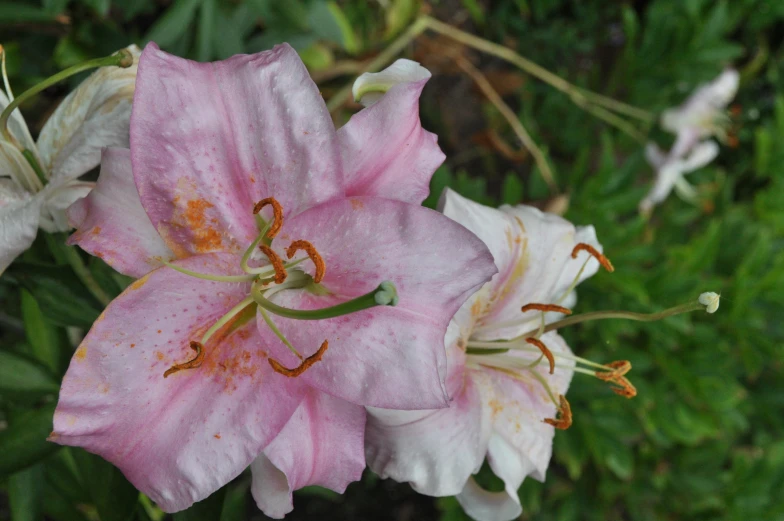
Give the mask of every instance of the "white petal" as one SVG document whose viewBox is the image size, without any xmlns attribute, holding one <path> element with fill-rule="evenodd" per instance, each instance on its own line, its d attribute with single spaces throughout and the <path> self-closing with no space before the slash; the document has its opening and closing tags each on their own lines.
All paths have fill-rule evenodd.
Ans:
<svg viewBox="0 0 784 521">
<path fill-rule="evenodd" d="M 646 159 L 651 166 L 655 169 L 659 168 L 663 165 L 666 160 L 667 156 L 655 143 L 650 142 L 646 144 L 645 151 L 645 155 Z"/>
<path fill-rule="evenodd" d="M 707 137 L 715 131 L 715 120 L 735 96 L 739 83 L 739 73 L 732 69 L 725 69 L 714 81 L 699 86 L 691 96 L 680 106 L 663 112 L 661 120 L 661 124 L 664 129 L 676 134 L 687 130 L 697 130 L 700 137 Z"/>
<path fill-rule="evenodd" d="M 513 497 L 506 492 L 490 492 L 482 489 L 472 477 L 466 484 L 464 488 L 456 498 L 467 514 L 477 521 L 510 521 L 522 515 L 522 508 L 516 493 Z"/>
<path fill-rule="evenodd" d="M 74 179 L 98 165 L 102 148 L 110 146 L 129 147 L 129 122 L 140 50 L 134 45 L 127 48 L 134 55 L 134 63 L 130 68 L 110 67 L 101 67 L 67 96 L 44 126 L 38 140 L 38 147 L 42 160 L 42 167 L 54 177 Z"/>
<path fill-rule="evenodd" d="M 352 90 L 354 98 L 365 106 L 371 105 L 378 101 L 386 91 L 396 84 L 414 82 L 430 78 L 432 74 L 417 62 L 405 59 L 398 59 L 392 65 L 377 73 L 365 73 L 359 76 L 354 83 Z"/>
<path fill-rule="evenodd" d="M 484 406 L 490 400 L 489 383 L 486 376 L 478 372 L 463 374 L 465 383 L 462 391 L 454 396 L 449 408 L 430 411 L 401 411 L 373 408 L 368 408 L 368 421 L 366 431 L 366 458 L 369 467 L 383 478 L 391 478 L 399 482 L 409 482 L 414 489 L 421 493 L 433 496 L 444 496 L 458 494 L 472 474 L 478 471 L 485 457 L 490 430 L 490 409 Z"/>
<path fill-rule="evenodd" d="M 8 120 L 8 128 L 11 134 L 23 148 L 33 151 L 35 154 L 36 148 L 25 121 L 18 107 L 11 114 Z M 10 92 L 6 93 L 0 87 L 0 113 L 4 110 L 13 99 L 13 93 Z M 4 62 L 3 67 L 4 70 Z"/>
<path fill-rule="evenodd" d="M 697 145 L 692 149 L 690 154 L 682 161 L 682 172 L 687 173 L 696 170 L 705 166 L 714 160 L 717 156 L 719 152 L 719 147 L 717 143 L 713 141 L 707 141 Z"/>
<path fill-rule="evenodd" d="M 30 165 L 16 146 L 4 141 L 0 138 L 0 177 L 10 177 L 21 188 L 30 193 L 35 193 L 42 188 L 42 184 L 38 178 Z"/>
<path fill-rule="evenodd" d="M 0 206 L 0 275 L 7 268 L 16 257 L 29 248 L 35 238 L 38 227 L 39 215 L 42 198 L 26 196 L 25 199 L 9 202 Z M 9 197 L 9 192 L 5 192 L 5 197 Z"/>
<path fill-rule="evenodd" d="M 41 228 L 50 233 L 69 231 L 74 227 L 70 225 L 65 211 L 75 202 L 87 196 L 94 187 L 96 183 L 88 182 L 72 181 L 62 182 L 58 179 L 49 183 L 40 194 L 45 199 L 41 209 L 41 219 L 40 224 Z"/>
<path fill-rule="evenodd" d="M 700 295 L 698 300 L 700 304 L 705 305 L 707 313 L 711 314 L 716 312 L 718 310 L 720 301 L 720 295 L 714 292 L 705 292 Z"/>
</svg>

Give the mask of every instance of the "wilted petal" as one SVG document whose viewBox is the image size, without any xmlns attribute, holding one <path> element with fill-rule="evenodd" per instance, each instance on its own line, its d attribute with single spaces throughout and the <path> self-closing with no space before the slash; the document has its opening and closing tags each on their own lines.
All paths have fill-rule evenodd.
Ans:
<svg viewBox="0 0 784 521">
<path fill-rule="evenodd" d="M 98 69 L 65 98 L 45 124 L 38 139 L 38 148 L 42 161 L 42 168 L 51 174 L 52 179 L 75 179 L 99 164 L 102 148 L 112 146 L 128 147 L 129 141 L 129 121 L 140 50 L 136 45 L 125 48 L 134 56 L 134 64 L 127 68 L 109 66 Z"/>
<path fill-rule="evenodd" d="M 472 477 L 466 484 L 463 490 L 456 498 L 467 514 L 477 521 L 510 521 L 519 517 L 523 511 L 517 495 L 512 496 L 506 492 L 492 492 L 482 489 Z"/>
<path fill-rule="evenodd" d="M 15 258 L 31 246 L 36 236 L 38 227 L 40 209 L 43 199 L 21 194 L 10 186 L 0 186 L 0 274 L 2 274 Z"/>
<path fill-rule="evenodd" d="M 405 59 L 398 59 L 392 65 L 377 73 L 362 73 L 353 84 L 352 91 L 355 100 L 361 102 L 364 106 L 369 106 L 377 102 L 393 87 L 400 84 L 424 82 L 431 77 L 431 73 L 417 62 Z"/>
<path fill-rule="evenodd" d="M 25 121 L 18 107 L 11 114 L 7 123 L 7 128 L 20 147 L 31 151 L 36 155 L 36 148 L 35 143 L 31 136 Z M 0 113 L 3 112 L 13 99 L 13 94 L 9 95 L 0 87 Z M 7 83 L 7 78 L 3 74 L 3 81 Z"/>
<path fill-rule="evenodd" d="M 430 74 L 417 64 L 416 66 L 427 74 L 425 78 L 393 85 L 376 104 L 357 113 L 338 132 L 345 173 L 346 195 L 372 195 L 419 204 L 428 196 L 431 176 L 446 157 L 437 145 L 437 136 L 422 129 L 419 117 L 419 97 Z"/>
<path fill-rule="evenodd" d="M 700 85 L 695 91 L 683 104 L 676 108 L 667 110 L 662 113 L 661 122 L 662 128 L 676 134 L 689 131 L 697 133 L 697 137 L 707 137 L 715 132 L 715 120 L 736 95 L 740 81 L 739 73 L 733 69 L 725 69 L 716 79 L 709 83 Z"/>
<path fill-rule="evenodd" d="M 131 128 L 133 170 L 142 204 L 167 245 L 180 257 L 191 253 L 244 250 L 258 233 L 252 210 L 255 202 L 273 196 L 282 204 L 287 216 L 342 194 L 342 175 L 334 126 L 318 90 L 295 51 L 285 44 L 263 53 L 238 56 L 216 63 L 197 63 L 164 53 L 151 42 L 141 56 Z"/>
<path fill-rule="evenodd" d="M 305 212 L 290 220 L 272 245 L 280 251 L 294 238 L 310 240 L 326 262 L 326 275 L 321 283 L 331 294 L 320 296 L 303 290 L 278 292 L 272 299 L 282 305 L 299 309 L 323 308 L 372 292 L 385 280 L 396 284 L 399 302 L 396 307 L 376 307 L 348 315 L 315 322 L 274 317 L 280 328 L 304 355 L 311 355 L 326 338 L 330 346 L 323 359 L 300 377 L 321 390 L 359 404 L 400 409 L 437 408 L 445 403 L 442 385 L 446 372 L 444 337 L 449 321 L 464 301 L 495 272 L 495 268 L 487 248 L 469 231 L 434 211 L 396 201 L 371 197 L 335 200 Z M 299 361 L 268 331 L 265 336 L 283 364 L 290 367 Z"/>
<path fill-rule="evenodd" d="M 140 277 L 160 265 L 159 258 L 170 260 L 173 254 L 158 235 L 142 206 L 134 183 L 129 149 L 107 148 L 102 153 L 101 172 L 96 186 L 87 197 L 74 203 L 67 212 L 71 224 L 78 229 L 68 239 L 68 244 L 76 244 L 89 253 L 101 258 L 118 271 L 133 277 Z"/>
<path fill-rule="evenodd" d="M 40 195 L 44 200 L 41 211 L 40 227 L 50 233 L 70 231 L 72 227 L 69 223 L 66 213 L 67 209 L 77 201 L 86 197 L 95 186 L 94 182 L 67 181 L 61 182 L 58 178 L 46 185 Z"/>
<path fill-rule="evenodd" d="M 253 475 L 252 492 L 258 506 L 268 517 L 281 518 L 293 509 L 292 491 L 315 484 L 343 494 L 348 484 L 361 478 L 365 465 L 363 449 L 365 418 L 366 414 L 364 408 L 317 391 L 312 390 L 277 437 L 265 448 L 264 454 L 258 457 L 251 466 Z"/>
<path fill-rule="evenodd" d="M 164 379 L 163 374 L 171 366 L 194 358 L 189 341 L 199 341 L 207 328 L 248 294 L 249 284 L 228 284 L 191 278 L 164 266 L 134 283 L 103 312 L 76 352 L 62 384 L 51 440 L 61 444 L 83 447 L 115 464 L 137 488 L 148 495 L 166 511 L 178 511 L 209 495 L 242 472 L 283 427 L 303 397 L 297 382 L 273 373 L 253 322 L 245 315 L 212 337 L 205 347 L 206 356 L 200 368 L 179 371 Z M 230 254 L 208 254 L 177 262 L 181 267 L 208 273 L 236 274 L 238 259 Z"/>
<path fill-rule="evenodd" d="M 28 193 L 37 193 L 43 186 L 36 174 L 19 149 L 15 146 L 5 141 L 0 138 L 0 179 L 6 178 L 10 178 L 22 189 Z"/>
<path fill-rule="evenodd" d="M 433 496 L 443 496 L 459 494 L 472 474 L 477 472 L 485 459 L 491 424 L 491 409 L 482 405 L 489 402 L 492 396 L 490 383 L 484 373 L 473 371 L 467 374 L 461 370 L 459 376 L 462 382 L 459 391 L 453 394 L 453 398 L 448 408 L 428 411 L 404 411 L 369 408 L 366 435 L 366 455 L 369 467 L 383 478 L 391 478 L 399 482 L 409 482 L 418 492 Z M 450 354 L 449 363 L 454 361 Z"/>
</svg>

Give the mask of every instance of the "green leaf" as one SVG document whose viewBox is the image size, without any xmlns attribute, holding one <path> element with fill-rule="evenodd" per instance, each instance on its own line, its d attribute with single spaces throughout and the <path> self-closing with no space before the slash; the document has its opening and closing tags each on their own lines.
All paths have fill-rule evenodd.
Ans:
<svg viewBox="0 0 784 521">
<path fill-rule="evenodd" d="M 386 12 L 386 26 L 384 38 L 389 39 L 395 36 L 407 27 L 409 23 L 417 13 L 418 5 L 418 0 L 394 0 Z"/>
<path fill-rule="evenodd" d="M 338 43 L 348 52 L 352 54 L 359 52 L 360 46 L 358 39 L 351 27 L 350 23 L 341 9 L 335 2 L 314 2 L 311 7 L 308 13 L 308 24 L 316 35 L 320 38 Z"/>
<path fill-rule="evenodd" d="M 199 23 L 198 25 L 196 59 L 200 61 L 208 61 L 212 56 L 212 42 L 215 24 L 215 13 L 216 9 L 215 0 L 203 0 L 200 10 Z"/>
<path fill-rule="evenodd" d="M 54 22 L 57 13 L 52 13 L 46 10 L 26 4 L 14 2 L 0 2 L 0 26 L 21 23 L 39 23 Z"/>
<path fill-rule="evenodd" d="M 0 452 L 3 456 L 0 460 L 0 476 L 6 475 L 17 472 L 37 462 L 57 450 L 59 446 L 46 440 L 52 430 L 52 421 L 55 405 L 51 404 L 37 409 L 28 411 L 14 418 L 9 424 L 8 428 L 0 432 Z"/>
<path fill-rule="evenodd" d="M 44 367 L 18 354 L 4 350 L 0 350 L 0 393 L 35 395 L 51 393 L 56 393 L 59 389 L 58 383 Z"/>
<path fill-rule="evenodd" d="M 39 463 L 12 475 L 8 479 L 8 497 L 11 516 L 11 521 L 37 521 L 42 519 L 43 507 L 45 502 L 44 491 L 44 465 Z"/>
<path fill-rule="evenodd" d="M 220 521 L 233 521 L 247 518 L 246 510 L 247 512 L 248 495 L 247 493 L 250 485 L 250 481 L 246 479 L 240 479 L 227 486 L 225 490 L 225 496 L 222 507 Z"/>
<path fill-rule="evenodd" d="M 6 274 L 11 276 L 16 282 L 31 293 L 38 303 L 44 315 L 55 324 L 66 326 L 74 326 L 88 329 L 100 313 L 101 305 L 78 281 L 71 267 L 19 262 L 14 264 L 7 270 Z"/>
<path fill-rule="evenodd" d="M 516 205 L 522 202 L 524 190 L 523 185 L 518 175 L 510 172 L 505 176 L 502 187 L 501 198 L 503 204 Z"/>
<path fill-rule="evenodd" d="M 187 31 L 193 20 L 197 9 L 203 0 L 175 0 L 162 16 L 157 20 L 147 33 L 146 38 L 148 41 L 152 41 L 163 47 L 168 47 L 172 45 Z"/>
<path fill-rule="evenodd" d="M 61 347 L 59 331 L 46 320 L 36 301 L 28 291 L 22 289 L 21 298 L 22 318 L 24 322 L 26 336 L 31 348 L 31 354 L 53 374 L 60 375 Z"/>
<path fill-rule="evenodd" d="M 136 510 L 139 493 L 133 485 L 129 483 L 118 469 L 108 462 L 97 456 L 82 450 L 75 450 L 74 455 L 84 487 L 90 495 L 91 499 L 97 510 L 101 521 L 128 521 L 133 517 Z"/>
<path fill-rule="evenodd" d="M 83 4 L 93 9 L 97 13 L 103 17 L 107 16 L 109 9 L 111 5 L 111 0 L 80 0 Z"/>
</svg>

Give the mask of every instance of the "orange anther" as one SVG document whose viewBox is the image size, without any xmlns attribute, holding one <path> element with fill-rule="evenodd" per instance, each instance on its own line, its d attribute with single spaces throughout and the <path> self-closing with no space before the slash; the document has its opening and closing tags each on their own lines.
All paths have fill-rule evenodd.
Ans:
<svg viewBox="0 0 784 521">
<path fill-rule="evenodd" d="M 564 430 L 569 428 L 572 424 L 572 415 L 570 405 L 564 395 L 559 395 L 559 400 L 560 404 L 557 410 L 558 415 L 556 419 L 549 418 L 542 420 L 546 423 L 553 426 L 558 429 Z"/>
<path fill-rule="evenodd" d="M 568 308 L 553 304 L 547 304 L 531 303 L 523 306 L 521 309 L 522 312 L 526 312 L 532 310 L 536 310 L 546 312 L 556 312 L 568 315 L 572 314 L 572 311 Z"/>
<path fill-rule="evenodd" d="M 288 377 L 296 377 L 300 375 L 317 362 L 321 360 L 328 347 L 328 341 L 325 340 L 317 352 L 303 360 L 298 367 L 291 369 L 285 367 L 277 361 L 271 358 L 267 359 L 274 371 Z"/>
<path fill-rule="evenodd" d="M 279 202 L 275 198 L 269 197 L 262 200 L 256 203 L 253 209 L 253 214 L 258 214 L 266 205 L 271 205 L 273 209 L 273 221 L 267 233 L 267 238 L 274 238 L 280 230 L 283 224 L 283 209 Z"/>
<path fill-rule="evenodd" d="M 205 352 L 202 345 L 199 342 L 191 341 L 189 346 L 197 353 L 194 358 L 181 364 L 176 364 L 164 372 L 163 377 L 165 378 L 172 374 L 184 369 L 198 368 L 202 363 L 205 356 Z"/>
<path fill-rule="evenodd" d="M 549 370 L 550 374 L 554 373 L 555 366 L 555 362 L 554 357 L 551 351 L 547 348 L 545 344 L 539 340 L 535 338 L 527 338 L 524 340 L 528 343 L 536 346 L 548 360 L 549 364 Z"/>
<path fill-rule="evenodd" d="M 295 255 L 298 250 L 304 250 L 307 254 L 315 266 L 316 270 L 313 280 L 318 283 L 323 279 L 326 269 L 325 263 L 315 247 L 309 242 L 305 240 L 297 240 L 292 242 L 286 251 L 288 259 L 290 259 Z"/>
<path fill-rule="evenodd" d="M 277 253 L 268 246 L 263 244 L 259 246 L 260 250 L 266 255 L 275 271 L 275 282 L 280 285 L 288 277 L 282 259 L 277 254 Z"/>
<path fill-rule="evenodd" d="M 611 381 L 618 386 L 612 386 L 611 389 L 612 391 L 621 396 L 631 399 L 637 395 L 637 391 L 633 384 L 624 376 L 621 376 Z"/>
<path fill-rule="evenodd" d="M 595 373 L 596 377 L 603 381 L 611 381 L 628 373 L 633 368 L 630 362 L 626 360 L 619 360 L 606 364 L 606 367 L 613 369 L 609 371 L 598 371 Z"/>
<path fill-rule="evenodd" d="M 573 259 L 577 259 L 577 254 L 581 251 L 586 251 L 600 262 L 601 265 L 609 272 L 613 272 L 614 268 L 612 264 L 609 259 L 597 250 L 592 246 L 586 243 L 578 243 L 573 249 L 571 255 Z"/>
</svg>

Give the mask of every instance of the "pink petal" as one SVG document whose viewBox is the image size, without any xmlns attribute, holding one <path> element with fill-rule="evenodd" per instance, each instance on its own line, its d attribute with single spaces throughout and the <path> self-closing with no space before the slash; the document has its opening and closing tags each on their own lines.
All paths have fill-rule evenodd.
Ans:
<svg viewBox="0 0 784 521">
<path fill-rule="evenodd" d="M 365 460 L 363 451 L 365 418 L 365 409 L 312 389 L 284 428 L 251 465 L 253 476 L 252 493 L 260 509 L 267 515 L 274 518 L 281 518 L 293 509 L 292 491 L 310 485 L 319 485 L 343 494 L 349 483 L 360 479 L 365 466 Z"/>
<path fill-rule="evenodd" d="M 474 332 L 473 338 L 494 340 L 515 337 L 537 327 L 540 314 L 536 311 L 521 313 L 521 306 L 531 303 L 555 303 L 564 295 L 588 256 L 584 251 L 576 260 L 571 258 L 572 248 L 582 241 L 602 251 L 592 226 L 578 228 L 559 216 L 544 213 L 535 208 L 527 206 L 504 206 L 499 210 L 485 207 L 447 190 L 442 203 L 443 213 L 469 229 L 487 244 L 493 254 L 499 272 L 488 287 L 477 325 L 484 328 Z M 584 280 L 596 273 L 600 264 L 595 260 L 590 260 L 579 281 Z M 575 298 L 572 294 L 562 304 L 568 306 L 574 304 Z M 514 326 L 494 326 L 516 321 Z"/>
<path fill-rule="evenodd" d="M 145 49 L 140 60 L 131 124 L 131 150 L 135 180 L 145 209 L 167 245 L 180 257 L 191 253 L 244 250 L 258 233 L 251 210 L 256 202 L 267 197 L 276 197 L 289 215 L 342 194 L 340 160 L 334 128 L 323 100 L 296 52 L 285 44 L 263 53 L 237 56 L 221 62 L 197 63 L 164 53 L 152 42 Z"/>
<path fill-rule="evenodd" d="M 416 491 L 433 496 L 445 496 L 459 494 L 472 474 L 478 472 L 484 460 L 490 434 L 491 409 L 483 405 L 491 400 L 490 384 L 485 375 L 475 371 L 468 376 L 464 375 L 464 384 L 447 409 L 426 411 L 401 411 L 370 408 L 368 412 L 366 455 L 369 467 L 383 478 L 391 478 L 400 482 L 409 482 Z"/>
<path fill-rule="evenodd" d="M 193 358 L 194 352 L 187 346 L 248 293 L 248 285 L 213 282 L 192 278 L 164 266 L 134 283 L 106 309 L 78 348 L 64 380 L 54 420 L 53 441 L 65 445 L 80 446 L 107 459 L 120 468 L 129 480 L 168 512 L 181 510 L 209 495 L 243 471 L 284 426 L 302 398 L 299 382 L 272 373 L 253 321 L 218 334 L 207 343 L 205 360 L 199 368 L 179 371 L 164 379 L 163 373 L 173 365 Z M 236 273 L 237 258 L 229 254 L 210 254 L 179 261 L 177 265 L 207 273 Z"/>
<path fill-rule="evenodd" d="M 431 175 L 443 162 L 445 157 L 437 144 L 437 136 L 422 129 L 419 117 L 419 97 L 427 79 L 414 82 L 395 85 L 378 102 L 354 115 L 349 122 L 338 131 L 345 174 L 346 195 L 372 195 L 419 204 L 428 196 Z"/>
<path fill-rule="evenodd" d="M 321 321 L 302 321 L 275 317 L 276 323 L 303 355 L 312 355 L 325 339 L 329 341 L 329 349 L 322 359 L 300 377 L 321 390 L 358 404 L 401 409 L 439 408 L 445 403 L 442 384 L 445 374 L 444 336 L 450 319 L 465 300 L 492 275 L 494 269 L 489 252 L 481 242 L 464 228 L 430 210 L 396 201 L 371 197 L 332 201 L 292 218 L 273 244 L 280 252 L 293 239 L 306 239 L 313 243 L 326 262 L 326 275 L 321 284 L 332 294 L 319 297 L 301 289 L 276 293 L 274 300 L 282 305 L 300 309 L 322 308 L 371 292 L 384 280 L 395 283 L 400 300 L 396 307 L 377 307 L 349 315 Z M 299 362 L 259 321 L 262 334 L 283 364 L 292 367 Z M 312 269 L 307 261 L 305 269 Z"/>
<path fill-rule="evenodd" d="M 129 149 L 107 148 L 102 152 L 101 171 L 97 185 L 87 197 L 76 202 L 68 209 L 69 222 L 78 229 L 68 238 L 68 244 L 76 244 L 91 254 L 100 257 L 119 272 L 139 278 L 161 264 L 155 258 L 172 259 L 174 255 L 159 236 L 142 206 L 133 179 Z"/>
<path fill-rule="evenodd" d="M 511 495 L 506 492 L 492 492 L 482 489 L 472 477 L 466 484 L 464 489 L 456 498 L 467 514 L 472 518 L 478 521 L 510 521 L 520 517 L 522 510 L 517 494 Z"/>
</svg>

